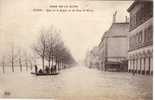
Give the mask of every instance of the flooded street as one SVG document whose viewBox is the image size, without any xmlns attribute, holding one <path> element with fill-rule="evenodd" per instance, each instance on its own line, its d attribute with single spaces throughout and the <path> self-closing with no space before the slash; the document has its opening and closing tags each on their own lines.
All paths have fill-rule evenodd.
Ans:
<svg viewBox="0 0 155 100">
<path fill-rule="evenodd" d="M 33 98 L 51 98 L 61 100 L 87 100 L 85 99 L 92 100 L 152 100 L 152 76 L 148 76 L 136 75 L 134 76 L 128 73 L 109 72 L 105 72 L 99 71 L 95 69 L 90 69 L 86 67 L 81 67 L 77 66 L 72 68 L 66 69 L 61 71 L 59 75 L 53 76 L 36 76 L 29 74 L 31 72 L 24 72 L 6 73 L 4 74 L 0 73 L 0 94 L 2 98 L 8 98 L 13 97 L 26 98 L 24 97 Z M 3 95 L 6 91 L 10 92 L 10 95 Z"/>
</svg>

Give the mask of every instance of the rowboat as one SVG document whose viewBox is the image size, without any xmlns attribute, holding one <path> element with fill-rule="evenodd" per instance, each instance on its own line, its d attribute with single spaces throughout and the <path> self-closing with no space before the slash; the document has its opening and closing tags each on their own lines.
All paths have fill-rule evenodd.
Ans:
<svg viewBox="0 0 155 100">
<path fill-rule="evenodd" d="M 58 72 L 54 73 L 36 73 L 32 72 L 30 73 L 37 76 L 41 76 L 54 75 L 58 75 L 59 73 Z"/>
</svg>

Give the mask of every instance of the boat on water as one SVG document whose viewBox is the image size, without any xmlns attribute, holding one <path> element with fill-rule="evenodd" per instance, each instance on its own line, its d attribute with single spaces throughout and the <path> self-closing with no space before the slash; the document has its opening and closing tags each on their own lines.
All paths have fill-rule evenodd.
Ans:
<svg viewBox="0 0 155 100">
<path fill-rule="evenodd" d="M 54 73 L 38 73 L 32 72 L 30 73 L 37 76 L 41 76 L 54 75 L 58 75 L 59 73 L 58 72 Z"/>
<path fill-rule="evenodd" d="M 58 75 L 59 73 L 56 69 L 56 65 L 50 68 L 51 67 L 46 66 L 45 70 L 43 69 L 39 69 L 39 72 L 38 69 L 37 65 L 35 65 L 35 72 L 31 72 L 31 74 L 38 76 L 42 76 L 53 75 Z"/>
</svg>

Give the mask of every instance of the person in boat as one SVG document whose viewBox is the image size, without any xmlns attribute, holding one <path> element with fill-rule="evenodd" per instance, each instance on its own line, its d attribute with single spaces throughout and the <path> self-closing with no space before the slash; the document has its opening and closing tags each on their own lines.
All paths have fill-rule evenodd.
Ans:
<svg viewBox="0 0 155 100">
<path fill-rule="evenodd" d="M 41 68 L 39 71 L 39 74 L 42 74 L 43 72 L 43 70 Z"/>
<path fill-rule="evenodd" d="M 56 66 L 55 64 L 53 69 L 54 73 L 56 73 Z"/>
<path fill-rule="evenodd" d="M 48 66 L 47 65 L 45 69 L 46 73 L 49 73 L 50 70 Z"/>
<path fill-rule="evenodd" d="M 35 73 L 37 73 L 38 69 L 37 65 L 35 65 Z"/>
<path fill-rule="evenodd" d="M 51 66 L 51 70 L 50 70 L 52 74 L 53 72 L 53 66 Z"/>
</svg>

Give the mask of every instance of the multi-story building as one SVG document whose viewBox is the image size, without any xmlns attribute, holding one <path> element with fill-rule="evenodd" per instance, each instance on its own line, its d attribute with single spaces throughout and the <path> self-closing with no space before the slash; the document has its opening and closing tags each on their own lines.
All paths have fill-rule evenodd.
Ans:
<svg viewBox="0 0 155 100">
<path fill-rule="evenodd" d="M 107 32 L 105 32 L 103 36 L 99 45 L 99 50 L 101 54 L 100 55 L 100 65 L 101 69 L 107 70 L 112 71 L 110 70 L 121 71 L 127 71 L 127 65 L 128 67 L 127 63 L 128 51 L 128 36 L 129 24 L 126 20 L 126 22 L 116 22 L 115 18 L 116 16 L 116 14 L 115 13 L 113 20 L 113 22 L 111 26 Z"/>
<path fill-rule="evenodd" d="M 87 66 L 90 68 L 99 68 L 99 56 L 98 47 L 97 46 L 95 47 L 91 50 L 87 52 L 85 60 L 86 67 Z"/>
<path fill-rule="evenodd" d="M 130 72 L 142 74 L 152 74 L 153 72 L 153 1 L 149 0 L 135 0 L 131 6 L 129 7 L 127 11 L 129 12 L 130 16 L 130 21 L 129 32 L 130 30 L 129 37 L 129 42 L 128 59 L 128 71 Z"/>
</svg>

